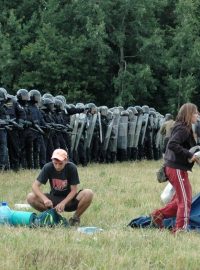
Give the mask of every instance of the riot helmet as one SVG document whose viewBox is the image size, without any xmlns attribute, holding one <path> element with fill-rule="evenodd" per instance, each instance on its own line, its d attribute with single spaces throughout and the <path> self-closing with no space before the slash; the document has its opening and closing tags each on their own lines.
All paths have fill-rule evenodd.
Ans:
<svg viewBox="0 0 200 270">
<path fill-rule="evenodd" d="M 143 111 L 141 106 L 137 105 L 135 106 L 134 106 L 138 113 L 139 114 L 143 114 Z"/>
<path fill-rule="evenodd" d="M 29 101 L 30 99 L 28 90 L 24 89 L 19 89 L 17 92 L 16 96 L 18 101 Z"/>
<path fill-rule="evenodd" d="M 124 108 L 123 106 L 118 106 L 119 111 L 121 112 L 125 109 Z"/>
<path fill-rule="evenodd" d="M 122 110 L 120 113 L 121 116 L 129 116 L 129 111 L 127 110 Z"/>
<path fill-rule="evenodd" d="M 127 110 L 129 114 L 129 118 L 130 120 L 134 119 L 134 115 L 133 110 L 132 111 L 129 107 Z"/>
<path fill-rule="evenodd" d="M 166 113 L 165 116 L 165 121 L 172 120 L 173 119 L 173 115 L 170 113 Z"/>
<path fill-rule="evenodd" d="M 113 115 L 119 115 L 120 113 L 120 111 L 118 107 L 114 107 L 114 109 L 113 107 L 111 111 L 113 112 Z"/>
<path fill-rule="evenodd" d="M 61 100 L 64 104 L 65 106 L 66 104 L 66 98 L 62 95 L 58 95 L 56 96 L 55 97 L 55 98 Z"/>
<path fill-rule="evenodd" d="M 106 106 L 101 106 L 100 105 L 99 110 L 102 116 L 107 116 L 108 111 L 108 107 Z"/>
<path fill-rule="evenodd" d="M 133 112 L 134 108 L 133 106 L 130 106 L 126 109 L 128 110 L 132 110 Z"/>
<path fill-rule="evenodd" d="M 149 115 L 153 115 L 153 117 L 156 117 L 156 111 L 151 109 L 150 107 L 149 114 Z"/>
<path fill-rule="evenodd" d="M 152 111 L 156 112 L 155 108 L 151 107 L 150 106 L 150 111 Z"/>
<path fill-rule="evenodd" d="M 42 97 L 43 98 L 48 98 L 52 100 L 53 102 L 54 100 L 54 96 L 53 95 L 49 93 L 45 93 Z"/>
<path fill-rule="evenodd" d="M 129 109 L 127 110 L 131 110 L 135 116 L 136 114 L 137 116 L 138 112 L 137 109 L 135 107 L 131 106 L 127 108 Z"/>
<path fill-rule="evenodd" d="M 70 103 L 71 104 L 66 104 L 65 106 L 66 110 L 67 108 L 71 109 L 75 109 L 76 108 L 75 105 Z"/>
<path fill-rule="evenodd" d="M 17 102 L 17 100 L 16 96 L 9 94 L 7 94 L 7 96 L 6 103 L 15 102 Z"/>
<path fill-rule="evenodd" d="M 7 91 L 5 88 L 4 88 L 0 88 L 0 102 L 6 101 L 7 99 L 7 94 L 8 96 Z"/>
<path fill-rule="evenodd" d="M 55 98 L 54 102 L 55 100 L 54 106 L 57 112 L 58 111 L 64 111 L 65 107 L 64 109 L 64 104 L 62 100 Z"/>
<path fill-rule="evenodd" d="M 29 90 L 30 101 L 32 101 L 34 103 L 40 103 L 41 101 L 41 95 L 39 91 L 35 89 L 34 89 L 30 91 Z"/>
<path fill-rule="evenodd" d="M 85 105 L 82 103 L 77 103 L 75 107 L 79 109 L 85 109 Z"/>
<path fill-rule="evenodd" d="M 97 108 L 95 104 L 93 103 L 90 103 L 86 104 L 86 107 L 89 108 L 91 113 L 93 114 L 97 113 Z"/>
<path fill-rule="evenodd" d="M 143 113 L 149 113 L 149 106 L 147 105 L 143 105 L 142 107 Z"/>
<path fill-rule="evenodd" d="M 43 98 L 42 96 L 41 103 L 41 109 L 43 110 L 47 110 L 53 112 L 54 108 L 54 101 L 52 99 L 48 98 Z"/>
</svg>

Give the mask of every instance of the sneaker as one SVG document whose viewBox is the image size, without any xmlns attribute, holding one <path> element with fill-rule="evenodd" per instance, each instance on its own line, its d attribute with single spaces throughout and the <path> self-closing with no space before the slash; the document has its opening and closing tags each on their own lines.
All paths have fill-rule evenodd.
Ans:
<svg viewBox="0 0 200 270">
<path fill-rule="evenodd" d="M 80 218 L 78 217 L 71 217 L 69 220 L 69 225 L 72 226 L 79 226 L 80 224 Z"/>
<path fill-rule="evenodd" d="M 162 229 L 164 228 L 163 221 L 164 218 L 162 214 L 158 212 L 154 211 L 155 212 L 151 213 L 150 217 L 151 215 L 151 219 L 152 223 L 155 227 Z"/>
</svg>

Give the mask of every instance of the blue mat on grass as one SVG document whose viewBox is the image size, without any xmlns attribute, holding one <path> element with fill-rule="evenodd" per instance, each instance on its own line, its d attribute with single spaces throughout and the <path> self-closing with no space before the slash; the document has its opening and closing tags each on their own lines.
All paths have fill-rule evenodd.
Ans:
<svg viewBox="0 0 200 270">
<path fill-rule="evenodd" d="M 200 193 L 197 194 L 197 195 L 193 197 L 192 202 L 190 217 L 190 221 L 188 229 L 191 230 L 195 230 L 200 232 Z M 142 216 L 132 219 L 128 225 L 129 226 L 133 228 L 153 228 L 154 226 L 151 222 L 151 217 L 149 216 Z M 176 219 L 174 218 L 167 218 L 169 219 L 164 219 L 164 227 L 169 229 L 173 227 L 174 227 Z"/>
</svg>

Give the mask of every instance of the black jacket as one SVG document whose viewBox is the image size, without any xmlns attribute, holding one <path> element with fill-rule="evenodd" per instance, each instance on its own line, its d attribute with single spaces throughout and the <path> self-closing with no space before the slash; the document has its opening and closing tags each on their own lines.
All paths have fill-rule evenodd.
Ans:
<svg viewBox="0 0 200 270">
<path fill-rule="evenodd" d="M 187 126 L 180 122 L 176 122 L 172 131 L 171 137 L 170 138 L 168 142 L 164 158 L 165 162 L 165 166 L 166 166 L 187 171 L 187 170 L 191 170 L 194 164 L 195 163 L 191 163 L 187 160 L 192 158 L 193 154 L 189 152 L 190 148 L 196 145 L 196 142 L 193 135 L 192 129 L 189 129 Z"/>
</svg>

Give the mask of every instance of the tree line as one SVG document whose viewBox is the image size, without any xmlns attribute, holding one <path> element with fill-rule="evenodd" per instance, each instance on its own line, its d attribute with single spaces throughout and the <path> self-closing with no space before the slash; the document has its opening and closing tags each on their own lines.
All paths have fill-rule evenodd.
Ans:
<svg viewBox="0 0 200 270">
<path fill-rule="evenodd" d="M 49 91 L 54 95 L 59 94 L 65 94 L 68 103 L 79 102 L 93 102 L 97 105 L 106 105 L 110 107 L 117 105 L 125 106 L 146 104 L 154 107 L 161 113 L 169 112 L 176 113 L 180 105 L 185 102 L 190 101 L 197 104 L 200 99 L 199 83 L 200 71 L 200 2 L 196 0 L 96 0 L 34 0 L 30 1 L 24 0 L 0 0 L 0 84 L 7 89 L 9 93 L 15 93 L 19 88 L 38 89 L 43 93 Z"/>
</svg>

